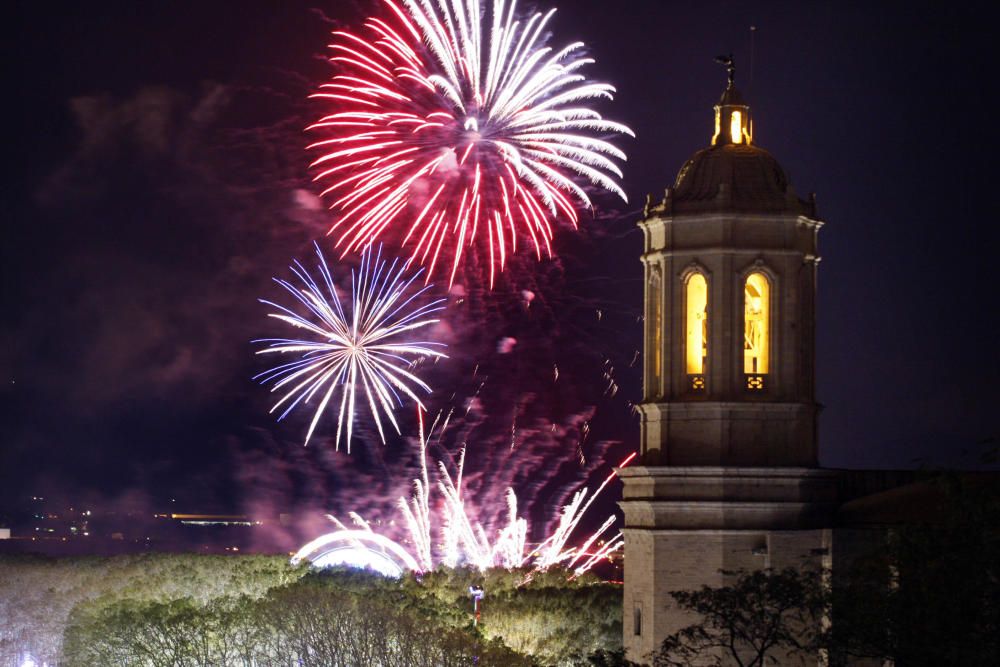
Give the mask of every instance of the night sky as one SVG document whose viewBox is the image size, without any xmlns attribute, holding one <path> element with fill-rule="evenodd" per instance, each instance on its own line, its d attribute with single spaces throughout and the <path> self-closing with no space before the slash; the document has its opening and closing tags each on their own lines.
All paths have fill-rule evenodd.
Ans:
<svg viewBox="0 0 1000 667">
<path fill-rule="evenodd" d="M 821 462 L 834 467 L 976 466 L 985 443 L 996 436 L 1000 398 L 996 279 L 986 268 L 995 246 L 995 116 L 989 106 L 997 74 L 987 20 L 964 3 L 777 3 L 564 0 L 552 25 L 556 44 L 582 39 L 597 61 L 589 73 L 618 87 L 618 97 L 601 112 L 634 128 L 638 138 L 618 142 L 629 155 L 624 181 L 630 205 L 603 196 L 580 232 L 557 235 L 555 262 L 515 264 L 492 295 L 477 289 L 473 265 L 443 327 L 453 358 L 429 370 L 432 410 L 457 409 L 454 430 L 436 456 L 468 441 L 472 485 L 492 501 L 501 482 L 513 484 L 540 513 L 582 482 L 595 481 L 639 443 L 630 401 L 638 400 L 641 294 L 641 235 L 634 225 L 647 191 L 660 195 L 687 157 L 710 142 L 713 106 L 725 86 L 725 74 L 712 57 L 733 51 L 740 66 L 737 82 L 754 111 L 755 142 L 778 157 L 801 197 L 816 191 L 822 218 L 818 342 Z M 414 466 L 412 441 L 359 442 L 349 457 L 322 438 L 303 450 L 304 416 L 276 424 L 267 413 L 272 397 L 249 378 L 266 367 L 249 342 L 270 332 L 257 297 L 278 297 L 271 281 L 328 228 L 307 173 L 305 126 L 322 110 L 306 96 L 331 74 L 324 50 L 333 25 L 357 24 L 374 3 L 362 2 L 73 3 L 57 7 L 21 1 L 5 21 L 7 145 L 3 190 L 0 502 L 9 506 L 36 492 L 95 502 L 161 505 L 173 499 L 191 509 L 274 511 L 305 507 L 380 510 L 404 490 Z M 749 64 L 751 24 L 757 27 L 752 82 Z"/>
</svg>

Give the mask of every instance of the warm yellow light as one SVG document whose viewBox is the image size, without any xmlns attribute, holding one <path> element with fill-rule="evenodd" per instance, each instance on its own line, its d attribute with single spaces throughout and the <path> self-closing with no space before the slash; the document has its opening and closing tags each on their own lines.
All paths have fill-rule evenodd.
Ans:
<svg viewBox="0 0 1000 667">
<path fill-rule="evenodd" d="M 753 273 L 746 279 L 744 295 L 745 305 L 744 368 L 745 374 L 767 374 L 769 363 L 769 333 L 770 283 L 763 273 Z"/>
<path fill-rule="evenodd" d="M 720 111 L 718 107 L 716 107 L 715 112 L 715 129 L 714 134 L 712 138 L 712 145 L 716 144 L 721 132 L 721 115 Z"/>
<path fill-rule="evenodd" d="M 704 374 L 707 356 L 708 334 L 708 321 L 707 306 L 708 298 L 707 281 L 701 273 L 694 273 L 688 278 L 686 286 L 686 373 L 691 374 Z"/>
<path fill-rule="evenodd" d="M 734 110 L 731 115 L 730 131 L 732 143 L 737 144 L 742 143 L 742 115 L 740 111 Z"/>
</svg>

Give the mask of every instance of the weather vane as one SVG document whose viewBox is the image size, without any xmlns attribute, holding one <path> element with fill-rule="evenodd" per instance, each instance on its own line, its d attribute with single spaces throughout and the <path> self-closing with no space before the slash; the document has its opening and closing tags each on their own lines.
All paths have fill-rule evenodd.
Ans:
<svg viewBox="0 0 1000 667">
<path fill-rule="evenodd" d="M 728 87 L 731 88 L 734 86 L 735 74 L 736 69 L 734 57 L 732 53 L 728 55 L 715 56 L 715 62 L 723 65 L 726 67 L 728 75 Z"/>
</svg>

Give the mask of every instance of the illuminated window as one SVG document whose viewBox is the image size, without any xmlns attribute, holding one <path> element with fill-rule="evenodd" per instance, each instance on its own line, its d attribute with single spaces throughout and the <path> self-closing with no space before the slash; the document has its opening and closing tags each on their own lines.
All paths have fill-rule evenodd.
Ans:
<svg viewBox="0 0 1000 667">
<path fill-rule="evenodd" d="M 715 130 L 712 139 L 712 145 L 715 145 L 717 143 L 719 136 L 721 132 L 721 116 L 720 109 L 716 106 L 715 113 Z"/>
<path fill-rule="evenodd" d="M 769 358 L 770 336 L 769 324 L 770 312 L 770 284 L 765 274 L 754 272 L 746 278 L 744 294 L 745 323 L 744 348 L 744 374 L 757 376 L 769 373 Z M 763 389 L 763 378 L 747 385 L 752 389 Z"/>
<path fill-rule="evenodd" d="M 685 319 L 686 333 L 686 372 L 690 375 L 701 375 L 705 372 L 708 350 L 708 315 L 707 311 L 708 299 L 707 281 L 702 273 L 693 273 L 686 282 L 685 291 L 686 315 Z"/>
<path fill-rule="evenodd" d="M 739 144 L 742 142 L 742 114 L 740 111 L 734 110 L 731 115 L 730 131 L 732 143 Z"/>
</svg>

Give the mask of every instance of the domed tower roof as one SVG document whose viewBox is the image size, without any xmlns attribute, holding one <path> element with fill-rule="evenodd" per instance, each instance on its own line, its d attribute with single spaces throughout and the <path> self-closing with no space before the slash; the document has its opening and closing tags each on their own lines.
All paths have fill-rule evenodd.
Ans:
<svg viewBox="0 0 1000 667">
<path fill-rule="evenodd" d="M 715 132 L 710 147 L 698 151 L 684 164 L 662 205 L 663 209 L 675 214 L 731 211 L 749 213 L 788 213 L 816 217 L 815 201 L 799 199 L 784 170 L 771 154 L 753 143 L 753 126 L 750 108 L 734 84 L 734 68 L 731 57 L 717 59 L 729 68 L 729 84 L 715 107 Z"/>
<path fill-rule="evenodd" d="M 814 203 L 799 198 L 790 184 L 787 175 L 778 162 L 769 152 L 751 144 L 724 143 L 700 150 L 686 162 L 679 172 L 670 195 L 670 202 L 675 213 L 725 211 L 773 213 L 791 213 L 814 216 Z"/>
</svg>

